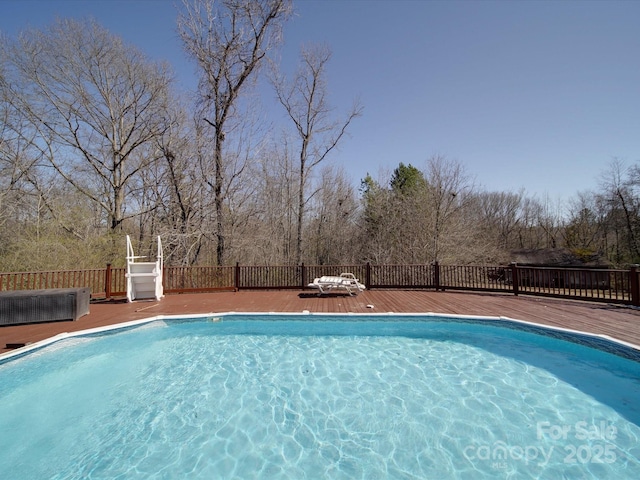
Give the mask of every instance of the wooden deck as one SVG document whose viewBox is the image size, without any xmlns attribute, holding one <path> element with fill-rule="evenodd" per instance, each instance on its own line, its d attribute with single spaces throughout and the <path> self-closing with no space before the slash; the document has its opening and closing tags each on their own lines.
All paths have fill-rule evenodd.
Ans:
<svg viewBox="0 0 640 480">
<path fill-rule="evenodd" d="M 6 344 L 33 343 L 62 333 L 76 331 L 160 315 L 230 312 L 289 312 L 382 313 L 388 312 L 405 313 L 434 313 L 505 317 L 605 335 L 640 346 L 640 310 L 616 305 L 499 294 L 421 291 L 383 290 L 366 291 L 356 296 L 329 296 L 319 297 L 307 291 L 249 291 L 170 295 L 159 301 L 93 303 L 90 307 L 90 314 L 74 322 L 70 321 L 28 325 L 0 327 L 0 353 L 7 352 Z"/>
</svg>

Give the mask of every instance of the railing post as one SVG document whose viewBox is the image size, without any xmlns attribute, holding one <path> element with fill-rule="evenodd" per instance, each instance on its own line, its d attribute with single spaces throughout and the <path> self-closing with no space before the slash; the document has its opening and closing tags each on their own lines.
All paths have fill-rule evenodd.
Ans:
<svg viewBox="0 0 640 480">
<path fill-rule="evenodd" d="M 365 273 L 365 286 L 367 289 L 371 289 L 371 267 L 370 262 L 366 262 Z"/>
<path fill-rule="evenodd" d="M 435 291 L 439 291 L 440 289 L 440 266 L 438 261 L 436 260 L 433 265 L 434 267 L 434 281 Z"/>
<path fill-rule="evenodd" d="M 519 278 L 517 264 L 516 262 L 512 262 L 511 265 L 512 278 L 513 292 L 515 296 L 518 296 L 519 292 Z"/>
<path fill-rule="evenodd" d="M 640 306 L 640 283 L 638 280 L 639 265 L 635 264 L 630 266 L 629 273 L 629 283 L 631 302 L 632 306 Z"/>
<path fill-rule="evenodd" d="M 111 263 L 107 263 L 106 265 L 105 276 L 105 296 L 106 300 L 110 300 L 111 296 L 111 286 L 112 278 Z"/>
<path fill-rule="evenodd" d="M 307 284 L 306 277 L 306 271 L 304 262 L 303 261 L 300 267 L 301 269 L 301 283 L 300 285 L 301 289 L 304 289 L 306 284 Z"/>
<path fill-rule="evenodd" d="M 240 266 L 239 262 L 236 262 L 236 265 L 234 271 L 234 282 L 235 290 L 239 292 L 240 286 Z"/>
<path fill-rule="evenodd" d="M 163 295 L 164 293 L 164 289 L 169 290 L 171 285 L 171 282 L 167 281 L 167 269 L 163 261 L 162 264 L 162 281 Z"/>
</svg>

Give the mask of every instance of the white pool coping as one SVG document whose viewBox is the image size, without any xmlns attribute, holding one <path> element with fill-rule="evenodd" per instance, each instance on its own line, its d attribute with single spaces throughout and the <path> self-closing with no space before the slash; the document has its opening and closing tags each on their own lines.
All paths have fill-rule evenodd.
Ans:
<svg viewBox="0 0 640 480">
<path fill-rule="evenodd" d="M 6 353 L 0 354 L 0 362 L 27 354 L 31 351 L 40 349 L 60 341 L 71 338 L 79 337 L 135 327 L 157 321 L 193 319 L 208 319 L 212 321 L 216 321 L 225 316 L 298 316 L 302 315 L 330 317 L 382 317 L 392 315 L 396 317 L 437 317 L 479 320 L 504 321 L 542 329 L 603 340 L 629 348 L 640 352 L 640 346 L 632 343 L 617 339 L 611 336 L 526 321 L 503 316 L 486 316 L 451 314 L 430 312 L 422 313 L 398 313 L 394 312 L 358 313 L 336 313 L 310 312 L 306 310 L 301 312 L 233 312 L 235 311 L 198 314 L 159 315 L 126 322 L 72 332 L 65 332 L 43 340 L 29 344 Z"/>
</svg>

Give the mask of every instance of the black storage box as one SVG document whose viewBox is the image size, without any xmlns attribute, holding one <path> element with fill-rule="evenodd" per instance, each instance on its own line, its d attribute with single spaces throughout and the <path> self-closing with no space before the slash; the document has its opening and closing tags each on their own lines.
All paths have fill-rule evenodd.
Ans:
<svg viewBox="0 0 640 480">
<path fill-rule="evenodd" d="M 0 292 L 0 325 L 12 325 L 69 320 L 75 320 L 89 313 L 90 288 L 69 288 L 64 289 L 26 290 Z"/>
</svg>

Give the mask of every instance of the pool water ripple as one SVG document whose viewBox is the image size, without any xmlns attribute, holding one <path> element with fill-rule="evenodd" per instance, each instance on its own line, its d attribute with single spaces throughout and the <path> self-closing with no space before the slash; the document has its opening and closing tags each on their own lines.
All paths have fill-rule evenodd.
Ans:
<svg viewBox="0 0 640 480">
<path fill-rule="evenodd" d="M 168 478 L 345 478 L 640 478 L 639 417 L 635 399 L 639 398 L 638 366 L 625 359 L 608 359 L 620 369 L 613 372 L 610 365 L 595 368 L 597 361 L 577 361 L 571 352 L 550 352 L 546 343 L 536 346 L 516 338 L 509 346 L 495 331 L 451 334 L 444 325 L 434 334 L 403 336 L 212 334 L 220 326 L 193 322 L 100 337 L 51 352 L 38 352 L 37 364 L 26 357 L 0 366 L 0 429 L 11 434 L 0 437 L 0 461 L 11 478 Z M 590 430 L 602 425 L 616 428 L 615 438 L 577 438 L 579 423 Z M 595 397 L 577 387 L 584 383 L 597 390 Z M 555 438 L 556 428 L 571 428 L 566 437 Z"/>
</svg>

